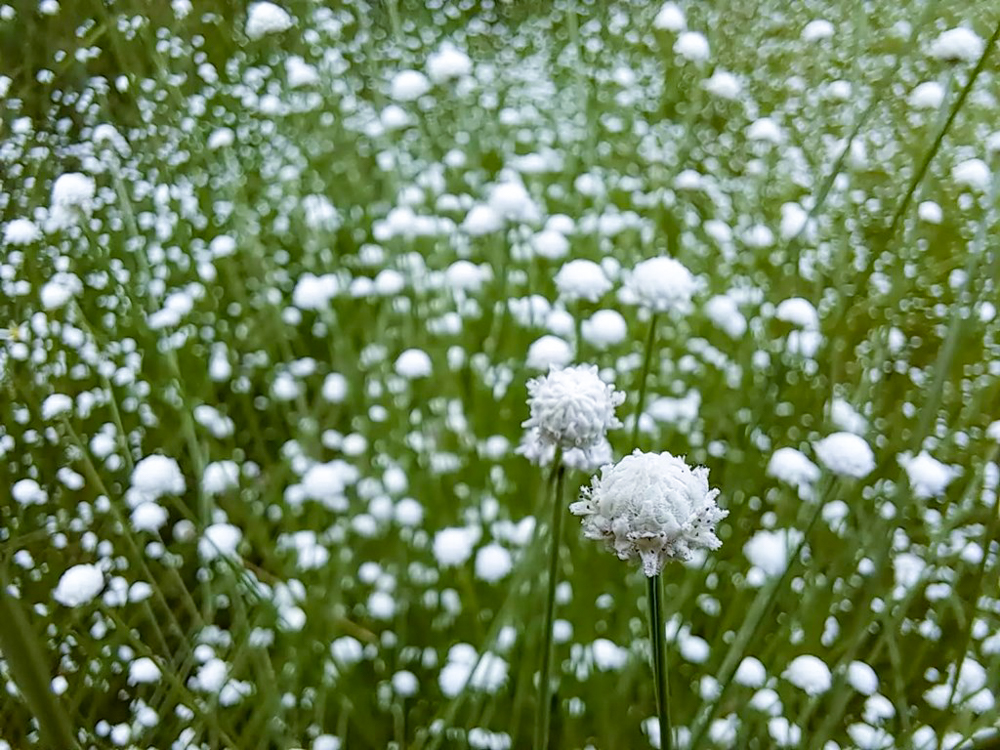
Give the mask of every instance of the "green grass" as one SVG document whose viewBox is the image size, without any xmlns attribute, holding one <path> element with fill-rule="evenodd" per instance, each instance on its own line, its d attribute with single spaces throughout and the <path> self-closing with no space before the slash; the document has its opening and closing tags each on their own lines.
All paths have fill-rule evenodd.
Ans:
<svg viewBox="0 0 1000 750">
<path fill-rule="evenodd" d="M 92 210 L 23 247 L 0 242 L 0 488 L 32 478 L 46 494 L 38 505 L 0 493 L 0 634 L 0 748 L 68 746 L 55 735 L 67 724 L 82 747 L 110 747 L 110 727 L 129 726 L 131 747 L 306 748 L 327 734 L 347 748 L 458 747 L 528 747 L 538 729 L 548 537 L 510 531 L 530 515 L 549 527 L 550 473 L 515 453 L 527 415 L 528 350 L 546 327 L 520 321 L 507 300 L 539 294 L 567 315 L 555 329 L 568 341 L 599 308 L 621 312 L 629 335 L 605 349 L 577 340 L 573 362 L 596 364 L 629 398 L 617 411 L 626 426 L 608 435 L 616 460 L 638 445 L 707 466 L 729 516 L 718 528 L 723 548 L 662 573 L 670 717 L 681 747 L 774 747 L 782 718 L 801 729 L 800 747 L 860 747 L 860 724 L 884 731 L 886 746 L 971 747 L 999 723 L 996 707 L 956 685 L 955 666 L 970 658 L 984 669 L 986 695 L 1000 691 L 996 441 L 986 430 L 1000 415 L 1000 348 L 997 317 L 999 156 L 985 146 L 997 126 L 997 9 L 984 0 L 900 6 L 878 0 L 864 13 L 840 2 L 716 2 L 685 5 L 688 28 L 706 34 L 711 60 L 686 64 L 671 52 L 676 35 L 650 27 L 658 8 L 641 2 L 471 3 L 284 3 L 297 25 L 280 34 L 249 41 L 239 3 L 203 3 L 181 20 L 163 2 L 143 22 L 144 4 L 65 1 L 51 18 L 20 2 L 15 20 L 1 21 L 0 230 L 25 217 L 44 229 L 53 180 L 67 171 L 91 174 L 98 189 Z M 550 747 L 645 747 L 657 712 L 644 575 L 587 540 L 574 517 L 563 518 L 556 598 Z M 632 266 L 662 253 L 684 262 L 701 284 L 690 312 L 654 316 L 618 300 L 621 278 L 597 301 L 559 301 L 555 273 L 573 257 Z M 813 444 L 838 429 L 835 398 L 862 414 L 876 469 L 858 481 L 823 473 L 808 500 L 766 471 L 774 450 L 793 446 L 819 464 Z M 434 85 L 395 132 L 369 128 L 391 102 L 389 80 L 401 69 L 425 70 L 427 56 L 449 38 L 473 60 L 471 82 Z M 541 219 L 473 237 L 460 225 L 523 155 L 558 151 L 554 169 L 521 175 Z M 128 500 L 133 465 L 153 453 L 177 459 L 187 488 L 158 500 L 169 516 L 160 532 L 134 530 Z M 443 691 L 440 679 L 456 643 L 504 658 L 507 679 L 494 690 Z M 784 571 L 756 581 L 743 545 L 761 530 L 797 529 Z M 105 597 L 71 609 L 52 598 L 61 575 L 74 564 L 98 562 L 105 570 Z M 961 471 L 939 498 L 913 491 L 898 457 L 923 450 Z M 791 350 L 796 328 L 773 313 L 789 297 L 805 297 L 819 312 L 821 343 L 812 357 Z M 986 44 L 980 59 L 952 66 L 927 56 L 929 43 L 954 25 L 971 26 Z M 302 498 L 299 487 L 311 463 L 338 459 L 357 473 L 325 503 Z M 577 222 L 564 260 L 527 253 L 532 234 L 557 213 Z M 818 655 L 832 670 L 832 688 L 811 697 L 782 676 L 800 654 Z M 321 310 L 296 310 L 292 294 L 305 273 L 334 275 L 340 291 Z M 733 675 L 745 655 L 759 658 L 780 705 L 771 715 Z M 465 526 L 478 537 L 468 562 L 442 566 L 433 550 L 436 533 Z M 871 702 L 845 680 L 851 661 L 870 664 L 893 715 L 874 721 Z M 203 562 L 204 528 L 225 521 L 242 531 L 238 557 Z M 475 574 L 475 551 L 496 540 L 515 557 L 512 573 L 493 584 Z M 707 316 L 707 300 L 733 290 L 748 330 L 733 338 Z M 404 205 L 447 222 L 423 236 L 384 230 L 391 209 Z M 489 270 L 479 291 L 452 292 L 443 273 L 460 258 Z M 230 459 L 240 465 L 239 485 L 216 495 L 201 487 L 206 465 Z M 955 182 L 953 166 L 973 157 L 989 164 L 992 184 L 979 193 Z M 67 305 L 44 310 L 41 289 L 60 271 L 82 282 Z M 398 355 L 413 347 L 429 354 L 432 376 L 409 381 L 393 369 Z M 696 391 L 697 414 L 635 424 L 637 404 L 651 414 Z M 906 98 L 921 81 L 940 81 L 947 94 L 938 110 L 914 110 Z M 815 225 L 797 237 L 781 237 L 782 204 L 799 201 Z M 717 68 L 736 74 L 744 89 L 732 102 L 701 89 Z M 192 307 L 164 329 L 149 324 L 172 292 L 188 293 Z M 201 691 L 192 679 L 213 656 L 226 665 L 228 689 Z M 317 67 L 318 83 L 290 88 L 284 62 L 294 54 Z M 335 223 L 309 222 L 302 198 L 321 195 L 337 210 Z M 628 657 L 606 672 L 593 663 L 598 638 L 619 646 Z M 129 684 L 129 664 L 146 656 L 160 667 L 159 682 Z M 784 133 L 779 145 L 751 140 L 748 127 L 770 116 Z M 294 550 L 310 531 L 328 559 L 312 568 Z M 235 428 L 215 434 L 195 414 L 201 404 L 215 407 Z M 834 37 L 807 43 L 800 31 L 817 17 L 834 23 Z M 41 406 L 52 393 L 74 398 L 70 413 L 45 420 Z M 122 604 L 108 593 L 144 580 L 151 597 Z M 566 471 L 564 503 L 572 502 L 591 474 Z M 345 377 L 345 399 L 323 398 L 328 373 Z M 755 248 L 746 233 L 758 223 L 772 230 L 774 243 Z M 210 242 L 223 234 L 236 241 L 233 255 L 212 258 Z M 907 559 L 925 564 L 907 588 L 896 583 Z M 941 224 L 917 219 L 922 201 L 942 206 Z M 393 515 L 416 500 L 423 517 L 411 526 Z M 392 687 L 401 670 L 417 678 L 413 696 Z M 699 190 L 675 186 L 684 169 L 703 175 Z M 390 269 L 404 282 L 387 293 L 353 291 L 394 281 Z M 209 147 L 220 127 L 233 130 L 233 145 Z M 274 391 L 288 373 L 298 388 L 286 399 Z M 604 185 L 592 194 L 577 178 L 585 173 Z M 94 137 L 113 125 L 122 146 Z M 840 526 L 822 512 L 846 504 Z M 378 615 L 388 593 L 395 612 Z"/>
</svg>

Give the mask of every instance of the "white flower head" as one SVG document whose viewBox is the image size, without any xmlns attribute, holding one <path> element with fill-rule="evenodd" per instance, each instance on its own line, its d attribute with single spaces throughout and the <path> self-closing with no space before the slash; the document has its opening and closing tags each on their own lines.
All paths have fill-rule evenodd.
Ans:
<svg viewBox="0 0 1000 750">
<path fill-rule="evenodd" d="M 978 59 L 983 53 L 985 45 L 982 39 L 973 31 L 964 27 L 956 27 L 943 32 L 930 44 L 929 53 L 931 57 L 948 62 L 970 62 Z"/>
<path fill-rule="evenodd" d="M 696 290 L 696 281 L 688 269 L 678 261 L 672 258 L 661 256 L 639 262 L 626 276 L 624 284 L 624 301 L 646 307 L 658 312 L 664 312 L 675 308 L 685 313 L 690 307 L 691 298 Z"/>
<path fill-rule="evenodd" d="M 941 497 L 948 486 L 960 473 L 954 468 L 937 460 L 924 450 L 917 455 L 903 454 L 899 456 L 899 462 L 905 471 L 915 496 L 919 498 Z"/>
<path fill-rule="evenodd" d="M 852 433 L 844 432 L 836 432 L 815 443 L 814 447 L 818 458 L 825 467 L 835 474 L 861 479 L 873 471 L 875 467 L 874 455 L 868 443 L 861 437 Z"/>
<path fill-rule="evenodd" d="M 615 390 L 614 386 L 606 383 L 599 377 L 596 365 L 579 365 L 559 369 L 553 366 L 547 375 L 528 381 L 530 417 L 521 426 L 534 431 L 541 446 L 553 445 L 567 450 L 578 448 L 586 451 L 599 445 L 607 430 L 622 427 L 615 414 L 615 408 L 625 400 L 625 394 Z"/>
<path fill-rule="evenodd" d="M 245 30 L 246 35 L 251 39 L 256 40 L 260 39 L 267 35 L 279 33 L 286 31 L 293 25 L 293 20 L 287 11 L 272 2 L 263 1 L 254 3 L 249 6 Z"/>
<path fill-rule="evenodd" d="M 715 525 L 729 514 L 714 501 L 719 492 L 708 487 L 708 468 L 702 467 L 690 468 L 684 460 L 667 453 L 647 453 L 637 450 L 616 464 L 603 467 L 599 476 L 593 478 L 591 487 L 584 489 L 580 500 L 569 507 L 572 513 L 582 517 L 584 537 L 602 541 L 622 560 L 640 560 L 648 577 L 659 574 L 668 560 L 688 560 L 696 549 L 719 549 L 722 541 L 715 535 Z"/>
</svg>

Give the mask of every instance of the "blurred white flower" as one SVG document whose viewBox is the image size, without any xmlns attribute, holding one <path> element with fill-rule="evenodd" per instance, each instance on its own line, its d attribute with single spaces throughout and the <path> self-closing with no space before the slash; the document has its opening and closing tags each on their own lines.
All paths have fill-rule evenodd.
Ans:
<svg viewBox="0 0 1000 750">
<path fill-rule="evenodd" d="M 815 443 L 814 447 L 818 458 L 825 467 L 835 474 L 857 478 L 862 478 L 868 475 L 875 467 L 874 455 L 868 443 L 860 436 L 846 432 L 836 432 Z"/>
<path fill-rule="evenodd" d="M 680 34 L 675 43 L 673 49 L 676 54 L 692 62 L 706 62 L 710 57 L 710 48 L 707 38 L 699 32 L 689 31 L 685 31 Z"/>
<path fill-rule="evenodd" d="M 767 474 L 791 485 L 801 490 L 810 488 L 820 477 L 820 470 L 812 461 L 799 450 L 789 447 L 783 447 L 774 451 L 767 466 Z"/>
<path fill-rule="evenodd" d="M 984 53 L 984 42 L 975 32 L 963 27 L 957 27 L 941 33 L 931 44 L 929 50 L 930 56 L 948 62 L 968 62 L 976 60 Z"/>
<path fill-rule="evenodd" d="M 80 564 L 72 567 L 63 573 L 53 593 L 53 598 L 59 603 L 68 607 L 77 607 L 92 601 L 104 587 L 104 574 L 98 566 L 93 564 Z"/>
<path fill-rule="evenodd" d="M 467 54 L 450 43 L 446 41 L 437 51 L 430 54 L 427 60 L 427 73 L 431 80 L 438 83 L 468 75 L 472 72 L 472 62 Z"/>
<path fill-rule="evenodd" d="M 584 488 L 580 500 L 569 506 L 572 513 L 581 517 L 585 538 L 603 541 L 622 560 L 640 560 L 646 576 L 658 575 L 669 560 L 688 560 L 695 549 L 718 549 L 722 543 L 715 534 L 715 525 L 729 514 L 714 501 L 719 491 L 708 487 L 708 469 L 704 467 L 691 468 L 683 460 L 668 453 L 645 453 L 637 450 L 614 465 L 605 466 L 589 488 Z"/>
<path fill-rule="evenodd" d="M 625 400 L 625 395 L 600 379 L 596 365 L 579 365 L 562 369 L 552 367 L 546 376 L 530 380 L 528 384 L 530 417 L 522 424 L 528 431 L 537 430 L 538 441 L 543 447 L 549 445 L 567 450 L 578 448 L 586 451 L 598 445 L 605 436 L 607 430 L 622 427 L 615 414 L 615 408 Z"/>
<path fill-rule="evenodd" d="M 921 451 L 918 455 L 903 454 L 899 455 L 899 462 L 905 471 L 915 496 L 919 498 L 941 497 L 947 487 L 959 474 L 958 470 L 939 461 L 925 451 Z"/>
<path fill-rule="evenodd" d="M 686 27 L 686 20 L 683 12 L 676 3 L 669 0 L 662 5 L 653 21 L 653 27 L 660 30 L 675 32 L 684 30 Z"/>
<path fill-rule="evenodd" d="M 76 207 L 86 209 L 94 198 L 96 187 L 93 178 L 84 174 L 75 172 L 63 174 L 57 178 L 53 184 L 51 194 L 51 203 L 53 207 L 68 208 Z"/>
<path fill-rule="evenodd" d="M 248 9 L 245 33 L 250 39 L 257 40 L 269 34 L 284 32 L 293 25 L 292 17 L 284 9 L 273 3 L 264 1 L 252 3 Z"/>
<path fill-rule="evenodd" d="M 663 256 L 640 261 L 632 270 L 625 275 L 623 293 L 624 301 L 642 306 L 658 312 L 663 312 L 674 309 L 684 312 L 689 311 L 691 299 L 696 289 L 696 282 L 689 270 L 677 260 Z"/>
<path fill-rule="evenodd" d="M 819 695 L 829 690 L 832 684 L 832 676 L 829 668 L 826 663 L 814 655 L 804 654 L 793 659 L 786 668 L 782 675 L 785 679 L 811 696 Z"/>
<path fill-rule="evenodd" d="M 418 71 L 412 70 L 402 70 L 394 76 L 390 84 L 390 98 L 400 102 L 409 102 L 417 99 L 429 91 L 431 86 L 426 76 Z"/>
<path fill-rule="evenodd" d="M 584 259 L 574 259 L 564 264 L 557 273 L 554 280 L 561 298 L 567 301 L 584 299 L 595 302 L 612 287 L 612 283 L 607 277 L 600 265 L 592 261 Z"/>
</svg>

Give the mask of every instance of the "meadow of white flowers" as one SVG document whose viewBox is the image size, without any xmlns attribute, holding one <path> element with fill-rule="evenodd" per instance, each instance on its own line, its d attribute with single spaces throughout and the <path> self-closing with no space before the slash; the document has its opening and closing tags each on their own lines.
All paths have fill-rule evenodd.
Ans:
<svg viewBox="0 0 1000 750">
<path fill-rule="evenodd" d="M 25 48 L 20 68 L 4 51 L 0 88 L 0 748 L 329 749 L 402 748 L 978 748 L 1000 742 L 1000 466 L 1000 11 L 988 0 L 733 2 L 386 0 L 161 3 L 44 1 L 0 5 L 2 38 Z M 49 46 L 40 31 L 58 23 L 71 31 Z"/>
</svg>

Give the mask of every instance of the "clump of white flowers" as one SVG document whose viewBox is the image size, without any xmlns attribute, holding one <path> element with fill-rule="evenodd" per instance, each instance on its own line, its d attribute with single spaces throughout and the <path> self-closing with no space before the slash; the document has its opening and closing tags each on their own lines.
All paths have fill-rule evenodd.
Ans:
<svg viewBox="0 0 1000 750">
<path fill-rule="evenodd" d="M 587 451 L 599 445 L 604 438 L 607 430 L 622 427 L 615 414 L 615 408 L 625 400 L 625 395 L 600 379 L 596 365 L 578 365 L 559 369 L 553 366 L 547 375 L 528 381 L 530 418 L 521 425 L 532 432 L 539 447 L 554 446 L 565 450 L 578 449 Z"/>
<path fill-rule="evenodd" d="M 715 525 L 729 514 L 715 503 L 719 491 L 708 487 L 708 468 L 702 467 L 690 468 L 684 460 L 669 453 L 648 453 L 637 450 L 616 464 L 603 467 L 599 476 L 593 478 L 591 487 L 584 489 L 580 500 L 570 506 L 571 513 L 582 517 L 584 537 L 602 541 L 623 560 L 640 560 L 647 577 L 658 575 L 669 560 L 688 560 L 696 549 L 719 549 L 722 541 L 715 535 Z"/>
</svg>

